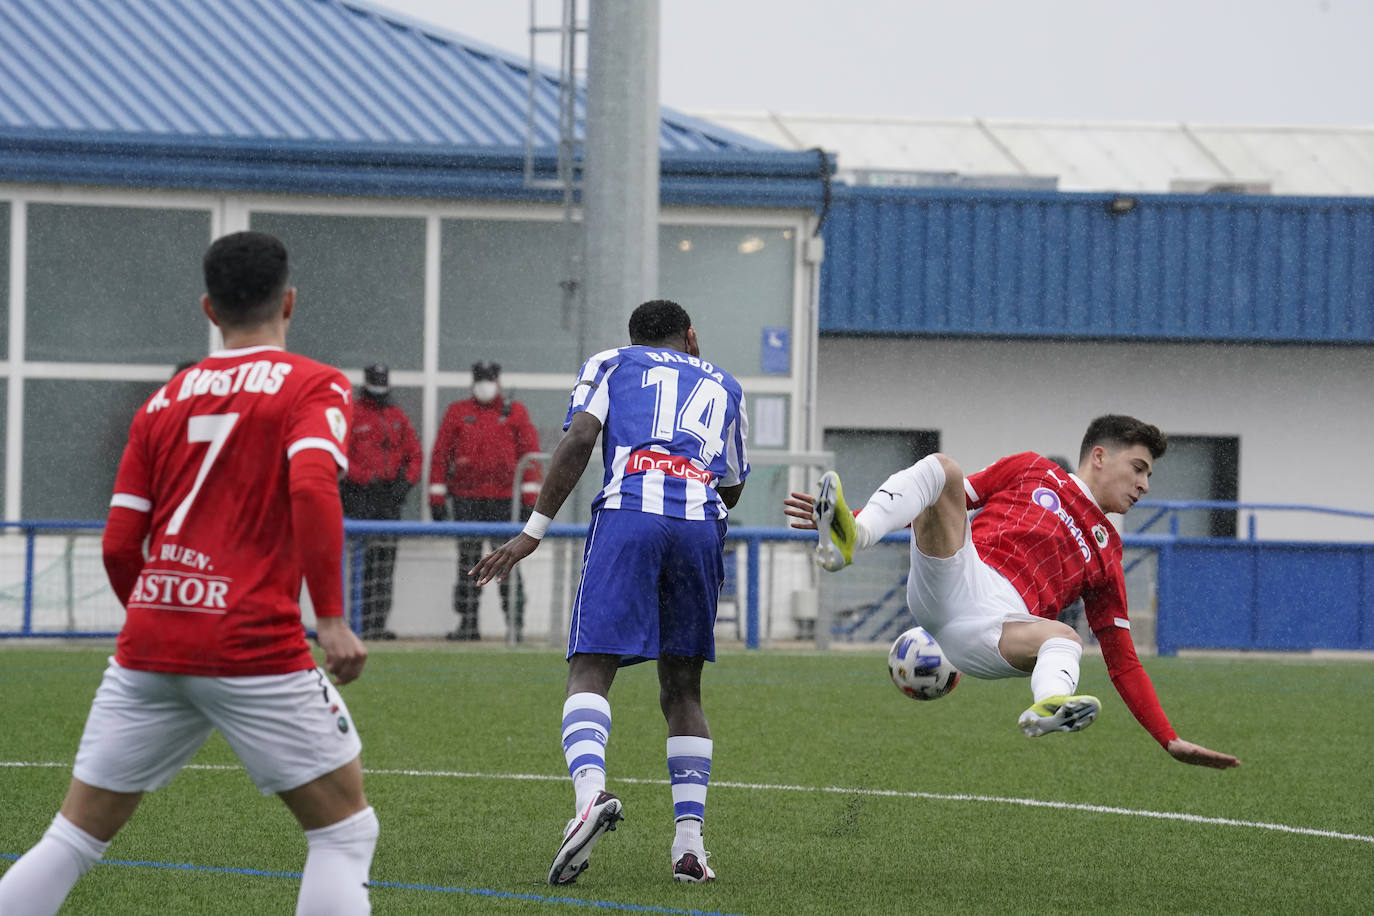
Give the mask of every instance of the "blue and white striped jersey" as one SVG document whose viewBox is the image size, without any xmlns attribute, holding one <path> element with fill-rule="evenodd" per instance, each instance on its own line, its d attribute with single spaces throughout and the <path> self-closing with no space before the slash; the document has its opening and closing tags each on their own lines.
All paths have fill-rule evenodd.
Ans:
<svg viewBox="0 0 1374 916">
<path fill-rule="evenodd" d="M 704 360 L 676 350 L 639 346 L 630 346 L 599 352 L 584 363 L 572 393 L 564 430 L 577 412 L 586 412 L 601 422 L 605 485 L 592 503 L 592 509 L 628 509 L 685 519 L 718 519 L 728 514 L 716 488 L 741 484 L 749 472 L 746 450 L 747 416 L 741 386 L 730 374 Z"/>
</svg>

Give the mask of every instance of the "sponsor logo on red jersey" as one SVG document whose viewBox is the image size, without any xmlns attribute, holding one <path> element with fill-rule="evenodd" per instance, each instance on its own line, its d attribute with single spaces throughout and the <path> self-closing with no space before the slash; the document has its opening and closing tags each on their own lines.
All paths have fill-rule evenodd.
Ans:
<svg viewBox="0 0 1374 916">
<path fill-rule="evenodd" d="M 1041 487 L 1034 490 L 1032 494 L 1032 500 L 1038 505 L 1057 516 L 1068 528 L 1077 543 L 1084 560 L 1091 561 L 1092 557 L 1091 550 L 1080 528 L 1071 516 L 1062 507 L 1060 499 L 1056 492 L 1048 488 Z"/>
<path fill-rule="evenodd" d="M 129 607 L 135 607 L 219 614 L 227 613 L 226 597 L 231 580 L 225 577 L 211 576 L 190 572 L 171 572 L 160 570 L 145 570 L 138 578 L 128 603 Z"/>
<path fill-rule="evenodd" d="M 631 452 L 627 461 L 625 471 L 627 475 L 655 470 L 661 471 L 667 475 L 708 484 L 714 479 L 714 475 L 707 469 L 699 466 L 686 457 L 673 455 L 648 449 L 641 449 Z"/>
</svg>

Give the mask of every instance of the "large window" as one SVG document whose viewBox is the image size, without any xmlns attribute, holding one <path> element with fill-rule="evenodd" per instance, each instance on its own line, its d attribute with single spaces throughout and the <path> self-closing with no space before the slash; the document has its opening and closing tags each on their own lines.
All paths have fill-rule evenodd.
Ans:
<svg viewBox="0 0 1374 916">
<path fill-rule="evenodd" d="M 1156 465 L 1150 483 L 1149 500 L 1213 501 L 1233 502 L 1238 500 L 1239 438 L 1223 436 L 1169 436 L 1167 453 Z M 1237 513 L 1230 509 L 1201 509 L 1180 512 L 1177 518 L 1178 534 L 1188 537 L 1235 537 L 1237 533 Z M 1148 529 L 1150 533 L 1169 533 L 1168 518 L 1155 519 L 1155 512 L 1137 508 L 1124 517 L 1127 531 L 1135 531 L 1154 520 Z"/>
<path fill-rule="evenodd" d="M 26 358 L 31 361 L 65 361 L 170 364 L 206 354 L 208 327 L 198 302 L 204 289 L 199 264 L 210 239 L 210 214 L 207 210 L 32 204 L 28 206 L 26 321 Z"/>
<path fill-rule="evenodd" d="M 278 236 L 288 248 L 293 284 L 298 290 L 297 309 L 291 323 L 290 348 L 331 365 L 356 368 L 380 361 L 394 369 L 417 370 L 422 367 L 425 243 L 424 219 L 255 212 L 251 218 L 251 228 Z"/>
<path fill-rule="evenodd" d="M 203 254 L 215 235 L 248 228 L 279 236 L 290 253 L 292 284 L 299 290 L 287 344 L 291 350 L 342 368 L 356 380 L 360 368 L 379 361 L 392 368 L 393 399 L 406 410 L 424 446 L 431 444 L 447 404 L 469 395 L 464 381 L 474 361 L 500 362 L 505 385 L 528 408 L 546 453 L 558 443 L 576 370 L 589 354 L 578 341 L 581 303 L 573 280 L 583 243 L 583 226 L 557 218 L 555 209 L 512 206 L 500 211 L 460 204 L 351 201 L 344 203 L 267 196 L 217 197 L 177 192 L 68 191 L 58 195 L 28 194 L 25 202 L 0 201 L 0 361 L 14 354 L 0 374 L 0 463 L 22 485 L 9 492 L 9 510 L 30 518 L 103 518 L 133 413 L 176 364 L 204 357 L 215 336 L 201 310 Z M 797 346 L 796 231 L 768 215 L 720 217 L 749 225 L 699 224 L 706 214 L 682 211 L 659 230 L 659 288 L 647 295 L 678 299 L 695 319 L 705 357 L 747 382 L 751 451 L 793 449 L 793 409 L 806 368 L 790 360 Z M 791 469 L 759 462 L 733 519 L 736 524 L 776 524 Z M 559 520 L 584 523 L 603 476 L 598 452 Z M 6 442 L 4 390 L 24 392 L 9 417 L 24 433 Z M 408 518 L 425 517 L 427 479 L 412 494 L 402 513 Z M 9 312 L 24 309 L 23 339 L 9 341 Z M 23 287 L 10 296 L 15 256 L 23 257 Z M 25 227 L 22 256 L 9 243 L 16 224 Z"/>
<path fill-rule="evenodd" d="M 560 222 L 445 219 L 441 226 L 441 251 L 439 369 L 465 372 L 478 360 L 495 360 L 505 371 L 566 373 L 570 385 L 580 364 L 589 354 L 580 353 L 575 315 L 568 315 L 565 323 L 562 282 L 566 280 L 566 230 Z"/>
<path fill-rule="evenodd" d="M 765 327 L 791 328 L 793 321 L 794 252 L 793 229 L 782 228 L 688 225 L 662 225 L 659 232 L 659 283 L 662 296 L 680 302 L 691 316 L 698 333 L 703 356 L 737 376 L 764 375 L 762 334 Z"/>
<path fill-rule="evenodd" d="M 100 519 L 106 516 L 118 464 L 128 438 L 129 425 L 142 403 L 159 387 L 160 383 L 29 379 L 24 389 L 23 517 L 33 519 Z"/>
<path fill-rule="evenodd" d="M 442 222 L 440 369 L 466 371 L 478 359 L 492 359 L 518 371 L 554 371 L 572 373 L 589 354 L 579 352 L 576 315 L 566 313 L 563 285 L 567 279 L 567 246 L 581 246 L 580 228 L 569 230 L 560 222 L 545 222 L 450 219 Z M 683 225 L 663 225 L 659 232 L 659 296 L 679 301 L 691 315 L 699 335 L 704 356 L 739 377 L 763 374 L 763 328 L 791 328 L 793 319 L 794 229 L 773 227 Z"/>
</svg>

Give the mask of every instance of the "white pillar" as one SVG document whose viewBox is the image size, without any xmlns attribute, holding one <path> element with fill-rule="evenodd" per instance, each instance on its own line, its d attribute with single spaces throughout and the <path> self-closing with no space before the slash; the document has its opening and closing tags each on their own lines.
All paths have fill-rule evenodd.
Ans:
<svg viewBox="0 0 1374 916">
<path fill-rule="evenodd" d="M 628 343 L 626 325 L 630 312 L 641 302 L 658 296 L 657 249 L 659 166 L 658 67 L 659 0 L 592 0 L 589 14 L 586 138 L 583 178 L 583 206 L 585 237 L 585 282 L 579 340 L 583 356 Z"/>
</svg>

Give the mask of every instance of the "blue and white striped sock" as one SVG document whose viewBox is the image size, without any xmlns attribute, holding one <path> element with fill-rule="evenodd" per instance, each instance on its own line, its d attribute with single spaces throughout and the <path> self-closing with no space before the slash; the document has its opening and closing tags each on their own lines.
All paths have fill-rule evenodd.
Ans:
<svg viewBox="0 0 1374 916">
<path fill-rule="evenodd" d="M 704 810 L 710 773 L 713 744 L 712 739 L 696 736 L 672 736 L 667 739 L 666 754 L 679 841 L 683 839 L 684 830 L 699 835 L 704 817 Z"/>
<path fill-rule="evenodd" d="M 606 786 L 606 750 L 611 724 L 611 710 L 608 700 L 596 693 L 583 692 L 568 696 L 563 707 L 562 730 L 562 744 L 569 772 L 576 795 L 576 810 L 581 811 Z"/>
</svg>

